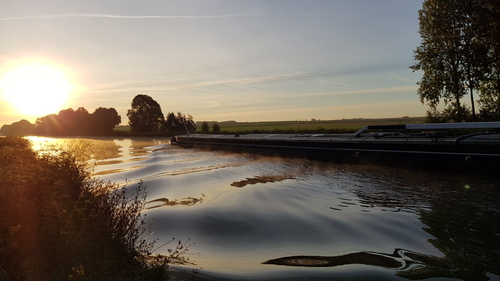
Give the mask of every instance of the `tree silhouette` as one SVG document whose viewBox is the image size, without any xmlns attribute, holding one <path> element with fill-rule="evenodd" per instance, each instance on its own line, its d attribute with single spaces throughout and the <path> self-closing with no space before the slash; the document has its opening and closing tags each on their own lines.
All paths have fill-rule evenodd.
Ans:
<svg viewBox="0 0 500 281">
<path fill-rule="evenodd" d="M 201 132 L 204 133 L 209 133 L 209 126 L 207 122 L 205 120 L 202 124 L 201 128 Z"/>
<path fill-rule="evenodd" d="M 83 107 L 79 107 L 76 111 L 71 108 L 65 110 L 61 110 L 56 118 L 59 126 L 60 127 L 56 129 L 59 131 L 58 135 L 66 135 L 70 136 L 81 135 L 87 135 L 92 134 L 93 130 L 92 125 L 90 119 L 91 117 L 89 112 Z"/>
<path fill-rule="evenodd" d="M 216 123 L 214 123 L 212 127 L 212 132 L 215 133 L 220 133 L 220 126 Z"/>
<path fill-rule="evenodd" d="M 163 126 L 164 118 L 160 105 L 153 99 L 149 96 L 140 94 L 135 96 L 131 104 L 132 109 L 128 110 L 127 116 L 129 119 L 129 123 L 132 132 L 140 133 L 141 132 L 160 132 Z"/>
<path fill-rule="evenodd" d="M 22 136 L 31 135 L 35 134 L 35 125 L 30 123 L 29 121 L 23 119 L 17 122 L 15 122 L 10 125 L 3 125 L 0 130 L 0 134 L 3 135 L 15 135 Z"/>
<path fill-rule="evenodd" d="M 121 117 L 119 116 L 114 108 L 98 108 L 91 115 L 85 108 L 81 107 L 76 110 L 76 111 L 71 108 L 59 111 L 59 114 L 52 114 L 37 119 L 35 125 L 36 125 L 35 132 L 38 135 L 53 136 L 74 136 L 97 135 L 108 135 L 112 134 L 113 128 L 121 122 Z"/>
<path fill-rule="evenodd" d="M 107 108 L 99 107 L 93 112 L 92 117 L 93 131 L 98 134 L 104 135 L 105 134 L 111 134 L 115 126 L 121 123 L 121 117 L 114 108 Z"/>
<path fill-rule="evenodd" d="M 170 134 L 180 134 L 187 133 L 186 130 L 190 133 L 196 131 L 196 126 L 192 116 L 188 114 L 187 116 L 179 111 L 176 116 L 173 112 L 169 112 L 167 116 L 164 126 L 165 131 Z"/>
</svg>

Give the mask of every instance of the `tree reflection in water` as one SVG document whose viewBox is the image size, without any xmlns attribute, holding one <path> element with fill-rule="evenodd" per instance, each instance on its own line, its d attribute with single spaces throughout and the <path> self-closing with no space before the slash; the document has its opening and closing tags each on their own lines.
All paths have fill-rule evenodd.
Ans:
<svg viewBox="0 0 500 281">
<path fill-rule="evenodd" d="M 489 191 L 479 190 L 469 190 L 460 196 L 450 197 L 432 203 L 432 211 L 421 210 L 420 220 L 429 227 L 423 229 L 435 237 L 429 242 L 446 255 L 443 259 L 448 267 L 436 276 L 455 277 L 467 280 L 490 280 L 484 272 L 489 272 L 500 276 L 500 227 L 498 223 L 500 216 L 500 201 L 494 190 Z"/>
<path fill-rule="evenodd" d="M 488 273 L 500 276 L 500 227 L 498 223 L 500 216 L 500 197 L 498 193 L 498 183 L 477 178 L 477 182 L 465 184 L 458 179 L 454 182 L 441 182 L 437 179 L 431 179 L 427 177 L 411 179 L 411 185 L 400 182 L 396 184 L 390 182 L 389 177 L 385 182 L 378 173 L 373 179 L 366 175 L 367 179 L 373 181 L 376 177 L 381 185 L 368 185 L 354 191 L 359 198 L 359 203 L 374 207 L 395 209 L 416 214 L 424 225 L 423 230 L 435 237 L 429 241 L 434 247 L 443 253 L 443 257 L 436 257 L 398 248 L 391 254 L 365 251 L 333 256 L 294 256 L 284 257 L 268 260 L 263 264 L 310 267 L 331 267 L 354 264 L 362 265 L 377 266 L 395 270 L 396 275 L 411 280 L 421 280 L 431 278 L 454 278 L 464 280 L 489 280 Z M 338 208 L 331 209 L 342 211 Z"/>
</svg>

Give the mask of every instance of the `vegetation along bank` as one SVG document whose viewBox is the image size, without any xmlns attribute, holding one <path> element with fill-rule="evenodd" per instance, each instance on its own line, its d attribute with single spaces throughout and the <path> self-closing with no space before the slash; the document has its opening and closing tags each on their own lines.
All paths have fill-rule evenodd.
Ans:
<svg viewBox="0 0 500 281">
<path fill-rule="evenodd" d="M 174 257 L 179 258 L 186 249 L 182 244 L 172 251 L 173 256 L 150 256 L 155 243 L 146 240 L 151 231 L 140 212 L 144 207 L 146 195 L 142 183 L 136 186 L 135 191 L 126 193 L 124 188 L 90 177 L 91 171 L 84 160 L 85 143 L 77 142 L 67 149 L 41 153 L 33 151 L 28 140 L 17 137 L 0 137 L 0 220 L 0 280 L 38 281 L 51 280 L 168 280 L 169 276 L 168 265 Z"/>
</svg>

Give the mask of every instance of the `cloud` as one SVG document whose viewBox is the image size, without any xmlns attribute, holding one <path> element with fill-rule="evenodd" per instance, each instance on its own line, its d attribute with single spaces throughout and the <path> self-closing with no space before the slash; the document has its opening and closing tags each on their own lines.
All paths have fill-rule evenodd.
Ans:
<svg viewBox="0 0 500 281">
<path fill-rule="evenodd" d="M 380 94 L 389 93 L 416 92 L 418 88 L 415 84 L 410 86 L 387 87 L 381 88 L 376 88 L 362 89 L 342 91 L 335 91 L 335 90 L 324 92 L 309 92 L 298 94 L 294 94 L 293 97 L 315 97 L 328 96 L 349 95 Z M 277 98 L 286 98 L 292 96 L 281 96 Z"/>
<path fill-rule="evenodd" d="M 173 85 L 157 86 L 134 86 L 133 83 L 128 82 L 123 84 L 108 85 L 99 89 L 89 90 L 89 92 L 99 93 L 122 92 L 147 92 L 170 91 L 194 88 L 200 88 L 216 86 L 233 85 L 238 85 L 255 84 L 269 82 L 288 80 L 310 77 L 318 75 L 319 72 L 300 72 L 298 73 L 294 73 L 275 75 L 252 77 L 243 77 L 220 80 L 213 80 L 191 83 Z M 137 82 L 142 84 L 145 82 Z"/>
<path fill-rule="evenodd" d="M 135 19 L 139 20 L 144 19 L 199 19 L 224 18 L 238 17 L 249 16 L 258 16 L 263 14 L 261 13 L 254 12 L 252 13 L 237 13 L 233 14 L 211 15 L 182 15 L 178 16 L 170 15 L 172 16 L 164 15 L 125 15 L 103 14 L 85 14 L 79 13 L 57 14 L 50 14 L 32 15 L 24 16 L 4 17 L 0 18 L 0 21 L 21 20 L 44 19 L 76 18 L 93 18 L 116 19 Z"/>
<path fill-rule="evenodd" d="M 317 74 L 316 72 L 301 72 L 299 73 L 295 73 L 276 75 L 265 76 L 253 77 L 243 77 L 230 79 L 220 80 L 207 81 L 198 83 L 182 85 L 179 86 L 178 89 L 187 88 L 194 88 L 210 86 L 231 85 L 238 84 L 242 85 L 249 84 L 254 84 L 268 82 L 296 79 L 301 78 L 313 76 Z"/>
</svg>

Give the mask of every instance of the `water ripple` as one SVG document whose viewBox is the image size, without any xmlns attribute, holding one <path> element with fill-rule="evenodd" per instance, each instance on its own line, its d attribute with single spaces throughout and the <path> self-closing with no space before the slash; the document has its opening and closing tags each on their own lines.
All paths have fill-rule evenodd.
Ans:
<svg viewBox="0 0 500 281">
<path fill-rule="evenodd" d="M 465 175 L 419 172 L 403 169 L 366 166 L 355 166 L 286 158 L 185 149 L 156 142 L 119 140 L 107 146 L 115 151 L 110 158 L 100 157 L 95 175 L 105 180 L 123 183 L 128 179 L 132 185 L 142 180 L 148 191 L 147 215 L 156 230 L 152 237 L 164 241 L 173 238 L 195 241 L 194 251 L 201 254 L 195 258 L 196 268 L 203 267 L 201 277 L 211 280 L 291 280 L 303 278 L 331 280 L 364 278 L 392 280 L 442 278 L 470 280 L 485 280 L 489 277 L 500 278 L 498 267 L 500 263 L 500 196 L 498 192 L 500 185 L 496 180 Z"/>
</svg>

